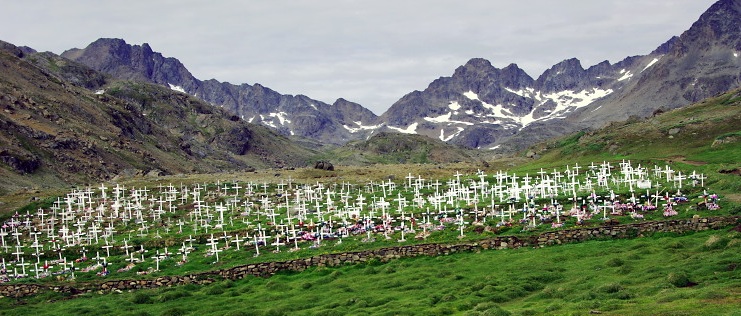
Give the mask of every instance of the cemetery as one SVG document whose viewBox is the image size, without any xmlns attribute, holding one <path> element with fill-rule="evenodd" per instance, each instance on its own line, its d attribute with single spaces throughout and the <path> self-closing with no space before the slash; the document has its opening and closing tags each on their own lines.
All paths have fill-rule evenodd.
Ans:
<svg viewBox="0 0 741 316">
<path fill-rule="evenodd" d="M 403 179 L 364 183 L 301 183 L 288 177 L 261 183 L 233 180 L 191 184 L 162 183 L 147 187 L 126 187 L 113 183 L 75 189 L 34 212 L 16 213 L 2 223 L 0 230 L 0 295 L 13 297 L 34 294 L 44 287 L 37 282 L 48 283 L 51 290 L 120 290 L 212 282 L 214 277 L 233 280 L 251 276 L 270 276 L 282 270 L 302 271 L 311 266 L 336 266 L 373 260 L 388 261 L 396 258 L 521 247 L 538 247 L 601 238 L 628 238 L 658 232 L 682 232 L 711 229 L 733 225 L 739 217 L 723 217 L 722 200 L 705 182 L 708 177 L 700 172 L 675 170 L 667 165 L 642 166 L 622 161 L 565 166 L 562 170 L 543 170 L 522 174 L 499 171 L 489 175 L 482 170 L 470 174 L 454 173 L 447 179 L 428 179 L 409 173 Z"/>
</svg>

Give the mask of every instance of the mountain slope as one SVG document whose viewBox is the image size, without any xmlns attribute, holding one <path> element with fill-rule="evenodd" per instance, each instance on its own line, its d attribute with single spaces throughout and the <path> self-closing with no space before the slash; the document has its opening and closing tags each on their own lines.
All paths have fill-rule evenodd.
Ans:
<svg viewBox="0 0 741 316">
<path fill-rule="evenodd" d="M 670 39 L 648 55 L 629 57 L 612 65 L 606 61 L 584 69 L 577 59 L 569 59 L 555 65 L 534 80 L 513 64 L 502 69 L 495 68 L 485 59 L 473 59 L 456 70 L 451 77 L 443 77 L 431 83 L 427 89 L 410 93 L 399 100 L 380 118 L 393 129 L 404 132 L 421 134 L 470 147 L 491 148 L 509 152 L 521 149 L 535 142 L 581 129 L 600 127 L 610 122 L 625 120 L 631 116 L 646 117 L 657 111 L 681 107 L 718 94 L 741 85 L 741 30 L 738 26 L 741 21 L 741 0 L 721 0 L 709 8 L 691 28 L 678 37 Z"/>
<path fill-rule="evenodd" d="M 715 167 L 704 171 L 714 173 L 724 170 L 741 173 L 741 103 L 741 89 L 735 89 L 715 97 L 706 99 L 688 106 L 676 109 L 645 119 L 634 119 L 623 122 L 615 122 L 597 130 L 586 132 L 580 132 L 536 145 L 530 149 L 539 153 L 539 163 L 562 164 L 563 161 L 586 163 L 593 161 L 614 160 L 624 157 L 642 161 L 670 160 L 694 164 L 696 169 L 707 164 Z"/>
<path fill-rule="evenodd" d="M 223 107 L 249 122 L 257 123 L 274 128 L 283 135 L 304 137 L 330 144 L 340 144 L 367 136 L 367 132 L 361 127 L 375 123 L 376 115 L 359 105 L 340 98 L 332 105 L 301 95 L 283 95 L 259 84 L 250 85 L 246 84 L 236 85 L 211 79 L 203 81 L 196 79 L 176 58 L 164 58 L 161 53 L 154 52 L 148 44 L 130 45 L 121 39 L 102 38 L 90 44 L 83 49 L 72 49 L 64 52 L 61 56 L 84 64 L 90 67 L 119 79 L 144 81 L 161 85 L 193 95 L 215 106 Z"/>
<path fill-rule="evenodd" d="M 653 66 L 638 73 L 633 72 L 634 76 L 628 79 L 629 84 L 619 93 L 608 96 L 573 116 L 569 120 L 592 126 L 599 126 L 619 118 L 625 118 L 625 113 L 645 117 L 659 109 L 666 110 L 680 107 L 697 102 L 706 98 L 716 96 L 729 90 L 741 86 L 741 30 L 738 26 L 741 21 L 741 0 L 721 0 L 713 5 L 686 31 L 680 36 L 669 41 L 651 54 Z"/>
<path fill-rule="evenodd" d="M 599 127 L 611 122 L 625 120 L 632 116 L 647 117 L 657 111 L 682 107 L 741 85 L 741 31 L 738 26 L 741 21 L 741 0 L 720 0 L 713 5 L 684 33 L 668 40 L 647 55 L 631 56 L 613 64 L 607 61 L 585 68 L 574 58 L 565 60 L 551 67 L 535 79 L 513 64 L 498 70 L 486 59 L 474 58 L 455 70 L 451 76 L 438 78 L 422 91 L 413 91 L 404 96 L 378 117 L 360 105 L 339 98 L 332 106 L 301 95 L 283 95 L 259 84 L 234 85 L 213 80 L 200 81 L 192 76 L 179 61 L 154 52 L 148 45 L 130 45 L 119 39 L 99 39 L 85 48 L 68 50 L 61 56 L 80 62 L 117 78 L 143 80 L 186 92 L 219 107 L 223 107 L 245 120 L 271 127 L 283 134 L 309 138 L 317 142 L 340 145 L 349 141 L 365 139 L 377 130 L 423 135 L 471 148 L 494 149 L 498 152 L 513 152 L 539 141 L 575 131 Z"/>
<path fill-rule="evenodd" d="M 244 122 L 233 115 L 190 96 L 155 85 L 129 81 L 109 81 L 93 70 L 49 53 L 36 53 L 22 50 L 8 43 L 1 43 L 0 56 L 0 191 L 5 192 L 22 187 L 45 187 L 101 181 L 121 175 L 151 174 L 170 174 L 235 170 L 250 170 L 257 167 L 302 166 L 307 164 L 313 152 L 298 146 L 264 127 Z M 89 88 L 101 88 L 96 93 Z"/>
</svg>

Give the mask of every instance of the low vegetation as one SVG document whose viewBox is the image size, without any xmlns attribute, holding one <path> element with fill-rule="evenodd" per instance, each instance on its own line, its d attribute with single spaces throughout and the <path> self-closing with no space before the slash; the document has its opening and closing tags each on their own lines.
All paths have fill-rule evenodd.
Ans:
<svg viewBox="0 0 741 316">
<path fill-rule="evenodd" d="M 626 240 L 595 241 L 536 249 L 485 251 L 479 253 L 402 259 L 384 263 L 378 262 L 334 268 L 315 268 L 299 273 L 284 273 L 268 278 L 251 278 L 235 281 L 220 281 L 204 286 L 186 286 L 110 294 L 85 294 L 73 299 L 52 293 L 18 300 L 0 298 L 0 309 L 6 315 L 44 315 L 65 314 L 86 315 L 111 314 L 134 315 L 448 315 L 582 315 L 598 313 L 605 315 L 682 315 L 686 314 L 733 315 L 741 302 L 741 275 L 738 271 L 741 234 L 724 229 L 682 235 L 660 234 L 650 237 Z"/>
</svg>

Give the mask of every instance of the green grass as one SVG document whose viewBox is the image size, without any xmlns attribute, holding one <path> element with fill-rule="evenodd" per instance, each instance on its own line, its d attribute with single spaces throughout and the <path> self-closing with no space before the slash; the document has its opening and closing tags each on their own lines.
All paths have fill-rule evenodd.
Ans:
<svg viewBox="0 0 741 316">
<path fill-rule="evenodd" d="M 629 240 L 595 241 L 536 249 L 485 251 L 479 253 L 402 259 L 385 263 L 377 262 L 333 268 L 315 268 L 299 273 L 284 273 L 265 279 L 252 277 L 237 281 L 222 281 L 204 286 L 187 285 L 178 287 L 111 294 L 84 294 L 78 298 L 67 300 L 56 294 L 48 293 L 22 300 L 0 299 L 0 309 L 4 315 L 118 314 L 135 315 L 389 315 L 397 314 L 414 315 L 458 314 L 463 315 L 586 315 L 592 310 L 607 315 L 687 315 L 700 313 L 704 315 L 739 315 L 741 299 L 741 276 L 739 272 L 741 241 L 740 233 L 722 230 L 701 232 L 679 236 L 668 234 Z"/>
</svg>

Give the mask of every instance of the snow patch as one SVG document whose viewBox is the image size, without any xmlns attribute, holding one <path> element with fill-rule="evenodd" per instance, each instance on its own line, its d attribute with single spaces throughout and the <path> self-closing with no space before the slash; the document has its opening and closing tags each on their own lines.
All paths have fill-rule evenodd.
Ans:
<svg viewBox="0 0 741 316">
<path fill-rule="evenodd" d="M 446 114 L 435 117 L 425 117 L 424 119 L 427 121 L 436 123 L 440 123 L 449 122 L 452 115 L 451 111 Z"/>
<path fill-rule="evenodd" d="M 96 95 L 100 95 L 105 93 L 105 90 L 101 89 L 96 91 L 95 92 Z"/>
<path fill-rule="evenodd" d="M 611 88 L 606 90 L 598 88 L 587 89 L 577 92 L 569 90 L 546 94 L 544 94 L 532 88 L 527 88 L 519 90 L 514 90 L 509 88 L 505 88 L 508 92 L 524 97 L 531 98 L 540 102 L 527 114 L 522 116 L 512 113 L 508 108 L 515 107 L 514 103 L 506 106 L 501 104 L 491 104 L 484 102 L 479 99 L 478 95 L 471 91 L 468 91 L 462 94 L 471 100 L 479 101 L 482 105 L 490 113 L 476 115 L 471 111 L 465 111 L 466 114 L 478 117 L 495 118 L 495 120 L 486 120 L 480 123 L 495 124 L 502 124 L 504 129 L 524 128 L 534 122 L 565 118 L 567 114 L 579 108 L 584 107 L 614 92 Z M 454 114 L 448 113 L 443 115 L 435 117 L 426 117 L 425 120 L 429 122 L 440 123 L 474 125 L 473 123 L 457 121 L 451 119 Z M 535 113 L 548 101 L 555 103 L 555 108 L 542 111 L 543 116 L 536 118 Z M 633 76 L 631 72 L 624 69 L 619 72 L 624 76 L 619 80 L 624 80 Z M 449 139 L 454 136 L 445 136 L 444 131 L 441 131 L 440 140 Z M 451 105 L 456 103 L 451 101 Z"/>
<path fill-rule="evenodd" d="M 622 77 L 618 79 L 618 81 L 622 81 L 630 78 L 634 75 L 629 71 L 626 71 Z M 621 71 L 621 75 L 623 72 L 624 71 Z"/>
<path fill-rule="evenodd" d="M 509 92 L 525 98 L 533 98 L 534 92 L 534 88 L 527 88 L 519 90 L 515 90 L 505 87 L 504 89 Z"/>
<path fill-rule="evenodd" d="M 606 96 L 612 93 L 612 89 L 603 90 L 598 88 L 594 88 L 590 90 L 583 90 L 577 93 L 567 90 L 549 95 L 550 98 L 558 104 L 551 115 L 554 115 L 560 113 L 564 114 L 569 112 L 574 109 L 586 106 L 598 99 Z"/>
<path fill-rule="evenodd" d="M 287 117 L 287 113 L 285 112 L 279 112 L 275 113 L 271 113 L 270 112 L 269 117 L 273 117 L 278 119 L 280 124 L 284 126 L 286 122 L 290 124 L 292 122 L 285 117 Z"/>
<path fill-rule="evenodd" d="M 452 139 L 460 134 L 461 132 L 465 130 L 465 129 L 461 127 L 457 127 L 457 132 L 456 132 L 451 135 L 447 137 L 445 137 L 445 133 L 444 129 L 441 129 L 439 139 L 442 141 L 446 142 Z"/>
<path fill-rule="evenodd" d="M 451 123 L 467 125 L 474 125 L 474 123 L 462 121 L 451 120 L 452 114 L 454 113 L 450 112 L 446 113 L 448 114 L 441 115 L 437 117 L 425 117 L 424 120 L 435 123 Z"/>
<path fill-rule="evenodd" d="M 454 101 L 447 106 L 453 111 L 456 111 L 460 109 L 461 107 L 461 106 L 458 102 Z"/>
<path fill-rule="evenodd" d="M 171 90 L 177 91 L 180 92 L 185 93 L 185 91 L 183 87 L 174 85 L 169 83 L 168 84 Z"/>
<path fill-rule="evenodd" d="M 482 104 L 485 108 L 490 110 L 494 116 L 495 117 L 502 118 L 506 118 L 513 117 L 512 113 L 505 109 L 504 109 L 503 105 L 499 104 L 500 105 L 493 105 L 483 102 L 482 103 Z"/>
<path fill-rule="evenodd" d="M 655 58 L 646 66 L 640 71 L 642 72 L 644 71 L 653 65 L 657 62 L 659 61 L 660 57 L 659 58 Z"/>
<path fill-rule="evenodd" d="M 415 122 L 408 126 L 406 129 L 397 127 L 389 126 L 388 127 L 388 128 L 396 131 L 401 133 L 408 134 L 414 134 L 418 133 L 416 131 L 418 124 L 419 123 Z"/>
<path fill-rule="evenodd" d="M 318 111 L 318 108 L 312 103 L 309 104 L 313 109 Z"/>
<path fill-rule="evenodd" d="M 477 94 L 475 93 L 471 90 L 467 91 L 468 92 L 463 93 L 464 96 L 472 100 L 476 100 L 480 101 Z"/>
<path fill-rule="evenodd" d="M 364 130 L 375 130 L 383 126 L 383 124 L 375 125 L 369 125 L 367 126 L 362 124 L 362 121 L 354 121 L 354 123 L 359 127 L 351 127 L 347 125 L 343 125 L 343 127 L 351 133 L 355 133 Z"/>
<path fill-rule="evenodd" d="M 739 56 L 738 52 L 735 52 L 733 53 L 734 57 L 739 57 Z"/>
</svg>

